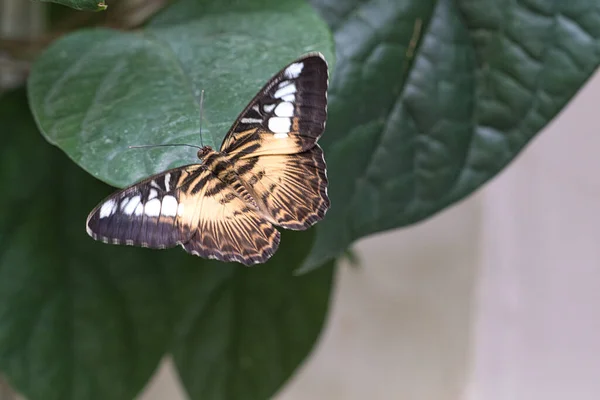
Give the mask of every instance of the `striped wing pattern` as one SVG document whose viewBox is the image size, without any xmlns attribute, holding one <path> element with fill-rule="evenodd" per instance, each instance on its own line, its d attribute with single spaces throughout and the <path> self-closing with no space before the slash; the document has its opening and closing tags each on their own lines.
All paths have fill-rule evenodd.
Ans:
<svg viewBox="0 0 600 400">
<path fill-rule="evenodd" d="M 227 261 L 235 261 L 248 265 L 264 262 L 273 255 L 279 245 L 280 233 L 273 226 L 260 215 L 259 210 L 245 202 L 243 198 L 228 186 L 211 196 L 205 194 L 215 189 L 219 181 L 213 180 L 207 184 L 203 195 L 199 197 L 198 211 L 200 215 L 196 231 L 191 239 L 182 246 L 189 253 L 203 257 Z"/>
<path fill-rule="evenodd" d="M 274 226 L 303 231 L 323 218 L 329 206 L 325 160 L 321 149 L 316 143 L 324 129 L 326 116 L 328 72 L 326 62 L 320 54 L 311 53 L 285 67 L 267 83 L 239 116 L 226 136 L 218 152 L 205 147 L 198 153 L 203 162 L 169 170 L 141 181 L 106 198 L 89 215 L 86 226 L 89 236 L 106 243 L 131 245 L 160 249 L 181 245 L 189 254 L 225 261 L 233 261 L 248 265 L 265 262 L 273 255 L 279 245 L 280 233 Z"/>
<path fill-rule="evenodd" d="M 302 153 L 264 156 L 256 158 L 257 161 L 251 169 L 243 175 L 243 179 L 249 184 L 251 193 L 265 214 L 267 219 L 276 225 L 293 230 L 304 230 L 323 219 L 330 204 L 327 192 L 327 186 L 326 167 L 322 149 L 316 144 L 313 148 Z"/>
<path fill-rule="evenodd" d="M 291 64 L 273 77 L 259 92 L 255 98 L 240 115 L 223 141 L 220 151 L 242 157 L 253 157 L 276 154 L 292 154 L 311 149 L 323 132 L 326 120 L 328 75 L 327 64 L 320 54 L 312 54 Z"/>
</svg>

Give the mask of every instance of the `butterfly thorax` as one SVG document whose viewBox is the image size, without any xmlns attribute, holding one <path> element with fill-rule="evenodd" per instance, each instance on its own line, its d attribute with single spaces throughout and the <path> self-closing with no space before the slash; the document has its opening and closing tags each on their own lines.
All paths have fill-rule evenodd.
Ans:
<svg viewBox="0 0 600 400">
<path fill-rule="evenodd" d="M 210 153 L 215 151 L 209 146 L 204 146 L 200 148 L 197 153 L 197 157 L 202 160 L 203 159 Z"/>
<path fill-rule="evenodd" d="M 216 151 L 209 148 L 203 156 L 203 167 L 211 172 L 223 184 L 229 186 L 236 193 L 239 198 L 244 200 L 248 205 L 258 209 L 255 199 L 250 194 L 246 186 L 239 176 L 238 171 L 239 167 L 232 162 L 228 154 Z M 221 198 L 220 203 L 225 204 L 233 199 L 231 196 Z M 216 185 L 217 194 L 224 190 L 225 186 Z"/>
<path fill-rule="evenodd" d="M 204 167 L 209 170 L 222 181 L 226 183 L 230 183 L 235 177 L 235 173 L 234 166 L 228 158 L 226 154 L 216 151 L 207 146 L 204 147 L 209 149 L 204 153 L 202 158 Z"/>
</svg>

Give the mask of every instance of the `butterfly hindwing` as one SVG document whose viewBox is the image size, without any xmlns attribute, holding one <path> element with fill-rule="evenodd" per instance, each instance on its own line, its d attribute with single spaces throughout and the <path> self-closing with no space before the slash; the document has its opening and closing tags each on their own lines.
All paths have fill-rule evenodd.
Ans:
<svg viewBox="0 0 600 400">
<path fill-rule="evenodd" d="M 263 218 L 253 201 L 249 202 L 246 190 L 243 186 L 229 183 L 225 185 L 216 177 L 206 182 L 201 192 L 196 198 L 198 203 L 196 207 L 199 212 L 197 230 L 191 239 L 182 246 L 189 253 L 206 258 L 217 259 L 223 261 L 235 261 L 248 265 L 264 262 L 273 255 L 279 245 L 280 234 L 269 221 Z"/>
<path fill-rule="evenodd" d="M 312 53 L 289 65 L 274 76 L 259 92 L 237 119 L 223 141 L 220 151 L 232 154 L 236 158 L 253 157 L 265 154 L 291 154 L 310 149 L 316 142 L 323 132 L 326 119 L 328 72 L 326 61 L 320 54 Z"/>
<path fill-rule="evenodd" d="M 250 191 L 263 211 L 273 223 L 287 229 L 300 230 L 306 229 L 323 218 L 330 204 L 327 192 L 327 183 L 326 168 L 322 150 L 316 145 L 309 150 L 295 154 L 272 155 L 256 157 L 252 167 L 242 177 L 250 187 Z"/>
</svg>

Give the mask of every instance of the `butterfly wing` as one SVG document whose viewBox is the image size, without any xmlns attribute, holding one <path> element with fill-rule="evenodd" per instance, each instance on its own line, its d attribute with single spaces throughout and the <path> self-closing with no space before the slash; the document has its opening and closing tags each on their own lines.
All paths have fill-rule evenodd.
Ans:
<svg viewBox="0 0 600 400">
<path fill-rule="evenodd" d="M 241 185 L 225 184 L 213 175 L 214 179 L 208 180 L 197 197 L 199 214 L 198 223 L 198 228 L 190 240 L 182 246 L 189 253 L 203 257 L 226 261 L 236 261 L 246 265 L 262 263 L 269 259 L 277 249 L 280 241 L 280 234 L 271 223 L 264 219 L 255 205 L 248 201 L 249 197 Z"/>
<path fill-rule="evenodd" d="M 287 229 L 300 230 L 305 230 L 323 218 L 330 205 L 327 193 L 327 185 L 326 166 L 321 148 L 316 145 L 309 150 L 295 154 L 267 155 L 245 160 L 247 162 L 254 161 L 252 167 L 244 169 L 241 178 L 245 181 L 263 214 L 271 222 Z"/>
<path fill-rule="evenodd" d="M 87 231 L 92 238 L 108 243 L 133 245 L 152 248 L 167 248 L 179 245 L 192 254 L 224 261 L 237 261 L 247 265 L 265 261 L 275 252 L 279 243 L 279 232 L 260 215 L 255 205 L 249 204 L 232 186 L 223 184 L 213 173 L 199 163 L 178 168 L 156 175 L 115 193 L 99 204 L 88 216 Z"/>
<path fill-rule="evenodd" d="M 327 111 L 328 67 L 321 54 L 310 54 L 290 64 L 273 77 L 250 103 L 238 118 L 222 144 L 221 151 L 227 153 L 238 168 L 238 173 L 266 218 L 273 223 L 288 229 L 304 230 L 323 218 L 330 204 L 327 192 L 326 166 L 322 150 L 316 143 L 324 129 Z"/>
<path fill-rule="evenodd" d="M 153 248 L 168 248 L 187 241 L 192 237 L 195 226 L 190 214 L 193 204 L 189 203 L 183 193 L 182 187 L 185 182 L 191 182 L 203 176 L 206 172 L 198 165 L 189 165 L 183 167 L 170 170 L 141 181 L 123 190 L 118 191 L 105 199 L 89 214 L 86 225 L 88 234 L 93 238 L 107 243 L 132 245 Z"/>
<path fill-rule="evenodd" d="M 323 132 L 326 118 L 328 75 L 328 67 L 321 54 L 311 53 L 290 64 L 274 76 L 259 92 L 239 116 L 226 136 L 221 146 L 221 151 L 232 155 L 234 160 L 248 156 L 259 156 L 265 154 L 292 154 L 311 149 Z"/>
</svg>

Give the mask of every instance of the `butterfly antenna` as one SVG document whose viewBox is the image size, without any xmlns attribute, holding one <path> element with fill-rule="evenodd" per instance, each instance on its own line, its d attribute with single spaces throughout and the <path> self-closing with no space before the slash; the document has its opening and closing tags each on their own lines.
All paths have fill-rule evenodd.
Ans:
<svg viewBox="0 0 600 400">
<path fill-rule="evenodd" d="M 199 129 L 201 146 L 203 146 L 202 129 L 203 112 L 204 98 L 204 89 L 202 89 L 201 92 L 200 98 L 200 102 L 199 106 L 200 108 L 199 112 L 200 114 L 200 118 Z"/>
<path fill-rule="evenodd" d="M 173 147 L 177 146 L 186 147 L 190 147 L 200 149 L 204 148 L 203 144 L 202 135 L 202 120 L 203 114 L 204 92 L 202 89 L 200 97 L 200 136 L 201 146 L 192 145 L 188 144 L 168 144 L 146 145 L 138 145 L 128 146 L 128 149 L 151 148 L 156 147 Z"/>
<path fill-rule="evenodd" d="M 186 144 L 159 144 L 157 145 L 140 145 L 128 146 L 129 149 L 144 148 L 162 147 L 179 146 L 191 147 L 195 148 L 202 149 L 202 147 L 194 145 Z"/>
</svg>

